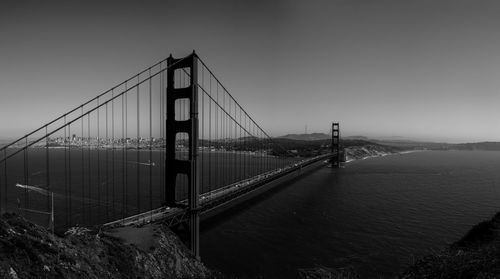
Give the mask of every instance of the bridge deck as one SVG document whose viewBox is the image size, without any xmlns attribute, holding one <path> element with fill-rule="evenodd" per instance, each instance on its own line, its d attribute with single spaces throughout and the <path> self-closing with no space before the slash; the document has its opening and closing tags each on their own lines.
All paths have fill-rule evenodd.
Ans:
<svg viewBox="0 0 500 279">
<path fill-rule="evenodd" d="M 200 205 L 199 209 L 202 216 L 212 210 L 218 207 L 241 197 L 260 187 L 317 162 L 330 158 L 333 154 L 325 154 L 298 162 L 283 168 L 264 173 L 242 181 L 225 186 L 209 192 L 204 193 L 200 195 Z M 149 211 L 107 223 L 102 226 L 107 227 L 138 225 L 160 221 L 166 223 L 169 227 L 177 225 L 188 220 L 189 216 L 189 211 L 187 207 L 187 200 L 179 202 L 180 207 L 169 207 L 165 206 Z"/>
</svg>

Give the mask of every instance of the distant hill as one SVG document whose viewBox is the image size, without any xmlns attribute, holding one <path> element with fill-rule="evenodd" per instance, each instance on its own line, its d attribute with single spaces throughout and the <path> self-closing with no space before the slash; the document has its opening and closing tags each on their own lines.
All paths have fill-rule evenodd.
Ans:
<svg viewBox="0 0 500 279">
<path fill-rule="evenodd" d="M 479 142 L 475 143 L 471 143 L 455 144 L 450 145 L 449 149 L 468 150 L 475 150 L 496 151 L 500 151 L 500 142 Z"/>
<path fill-rule="evenodd" d="M 342 139 L 357 140 L 371 140 L 368 137 L 364 136 L 345 136 L 347 137 L 342 137 Z"/>
<path fill-rule="evenodd" d="M 450 144 L 446 143 L 433 142 L 429 142 L 409 140 L 388 140 L 372 139 L 370 141 L 383 145 L 398 147 L 406 149 L 421 149 L 442 150 L 446 150 L 450 148 Z"/>
<path fill-rule="evenodd" d="M 406 140 L 369 140 L 379 144 L 398 147 L 410 149 L 419 149 L 442 150 L 473 150 L 496 151 L 500 151 L 500 142 L 483 142 L 465 143 L 455 144 L 449 143 L 429 142 L 425 142 Z"/>
<path fill-rule="evenodd" d="M 331 139 L 331 135 L 330 135 L 323 133 L 312 133 L 310 134 L 288 134 L 284 136 L 283 136 L 277 138 L 296 140 L 300 140 L 309 141 L 320 140 Z"/>
<path fill-rule="evenodd" d="M 457 144 L 440 142 L 422 141 L 414 140 L 401 137 L 371 138 L 358 135 L 359 136 L 352 136 L 342 137 L 342 143 L 345 147 L 354 146 L 358 146 L 374 144 L 384 146 L 390 146 L 402 150 L 416 149 L 439 150 L 475 150 L 496 151 L 500 151 L 500 142 L 485 142 L 463 143 Z M 275 138 L 277 140 L 281 143 L 292 148 L 296 148 L 300 149 L 307 145 L 309 147 L 314 146 L 329 145 L 331 140 L 331 135 L 323 133 L 312 133 L 310 134 L 290 134 Z"/>
</svg>

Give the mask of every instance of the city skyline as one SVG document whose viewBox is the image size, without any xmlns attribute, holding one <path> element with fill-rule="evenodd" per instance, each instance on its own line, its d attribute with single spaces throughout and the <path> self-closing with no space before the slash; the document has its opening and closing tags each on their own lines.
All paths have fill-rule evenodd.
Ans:
<svg viewBox="0 0 500 279">
<path fill-rule="evenodd" d="M 293 133 L 303 133 L 305 124 L 310 132 L 327 132 L 332 121 L 341 123 L 343 136 L 391 137 L 450 142 L 500 141 L 500 112 L 495 105 L 500 101 L 498 73 L 500 69 L 499 4 L 491 1 L 404 1 L 314 1 L 305 3 L 298 1 L 218 1 L 207 3 L 200 1 L 170 2 L 150 1 L 145 5 L 138 5 L 133 2 L 105 2 L 66 3 L 61 1 L 9 3 L 0 12 L 0 33 L 5 40 L 0 46 L 0 97 L 0 138 L 16 138 L 40 126 L 170 54 L 180 58 L 195 50 L 212 67 L 232 94 L 270 135 L 275 137 Z"/>
</svg>

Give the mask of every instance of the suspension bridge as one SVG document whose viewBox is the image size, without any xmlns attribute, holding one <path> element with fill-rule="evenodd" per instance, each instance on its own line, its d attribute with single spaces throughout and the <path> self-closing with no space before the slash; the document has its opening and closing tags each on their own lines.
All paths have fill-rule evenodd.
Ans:
<svg viewBox="0 0 500 279">
<path fill-rule="evenodd" d="M 187 244 L 195 255 L 199 255 L 199 229 L 200 217 L 259 190 L 303 169 L 328 160 L 333 167 L 338 167 L 342 158 L 339 123 L 332 123 L 332 143 L 309 158 L 299 157 L 270 137 L 235 99 L 201 58 L 194 53 L 178 60 L 170 56 L 22 137 L 0 148 L 0 212 L 18 212 L 28 219 L 57 231 L 63 231 L 74 226 L 119 226 L 160 221 L 173 228 L 183 226 L 188 235 Z"/>
</svg>

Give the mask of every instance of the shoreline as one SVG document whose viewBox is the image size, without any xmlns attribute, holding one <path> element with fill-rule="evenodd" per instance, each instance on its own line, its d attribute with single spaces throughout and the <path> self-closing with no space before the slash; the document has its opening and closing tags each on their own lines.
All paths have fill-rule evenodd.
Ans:
<svg viewBox="0 0 500 279">
<path fill-rule="evenodd" d="M 346 159 L 345 163 L 348 163 L 356 161 L 364 160 L 372 158 L 389 156 L 390 155 L 400 155 L 426 151 L 427 150 L 411 150 L 395 151 L 390 149 L 392 148 L 377 146 L 368 146 L 368 148 L 365 146 L 355 146 L 346 148 Z"/>
</svg>

